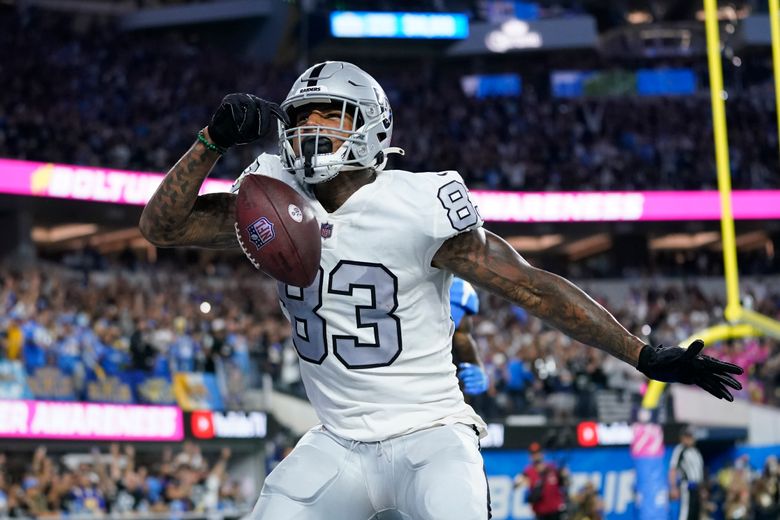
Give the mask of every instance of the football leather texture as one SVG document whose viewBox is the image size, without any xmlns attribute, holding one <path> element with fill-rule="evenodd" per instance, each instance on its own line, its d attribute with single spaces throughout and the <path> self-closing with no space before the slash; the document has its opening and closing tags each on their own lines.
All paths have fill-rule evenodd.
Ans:
<svg viewBox="0 0 780 520">
<path fill-rule="evenodd" d="M 292 188 L 282 181 L 263 175 L 249 175 L 242 181 L 237 195 L 235 221 L 235 228 L 239 242 L 245 254 L 255 267 L 280 282 L 299 287 L 308 287 L 315 280 L 319 267 L 321 255 L 321 239 L 320 228 L 309 202 Z"/>
</svg>

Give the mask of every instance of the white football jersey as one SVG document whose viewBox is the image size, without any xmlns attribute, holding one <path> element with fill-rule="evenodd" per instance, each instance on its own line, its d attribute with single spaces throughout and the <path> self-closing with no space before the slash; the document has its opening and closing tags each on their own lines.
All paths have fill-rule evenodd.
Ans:
<svg viewBox="0 0 780 520">
<path fill-rule="evenodd" d="M 279 283 L 279 297 L 292 327 L 293 341 L 300 357 L 301 372 L 307 395 L 325 428 L 344 438 L 367 442 L 378 441 L 438 425 L 458 423 L 474 424 L 484 436 L 485 423 L 462 398 L 451 353 L 452 327 L 449 300 L 451 274 L 431 266 L 432 257 L 446 240 L 462 232 L 481 227 L 482 221 L 458 172 L 414 173 L 399 170 L 380 172 L 375 181 L 360 188 L 337 210 L 330 213 L 281 166 L 278 156 L 262 154 L 234 184 L 235 192 L 246 174 L 264 174 L 282 180 L 309 199 L 321 226 L 322 253 L 319 275 L 310 287 L 300 288 Z"/>
</svg>

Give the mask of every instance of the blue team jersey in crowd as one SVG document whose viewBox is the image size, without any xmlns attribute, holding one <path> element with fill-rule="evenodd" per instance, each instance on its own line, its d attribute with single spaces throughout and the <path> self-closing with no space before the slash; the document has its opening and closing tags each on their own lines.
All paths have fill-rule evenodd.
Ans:
<svg viewBox="0 0 780 520">
<path fill-rule="evenodd" d="M 450 296 L 451 316 L 456 328 L 459 326 L 462 319 L 465 315 L 476 315 L 479 311 L 479 301 L 477 293 L 471 284 L 457 277 L 453 277 L 452 283 L 450 289 Z"/>
</svg>

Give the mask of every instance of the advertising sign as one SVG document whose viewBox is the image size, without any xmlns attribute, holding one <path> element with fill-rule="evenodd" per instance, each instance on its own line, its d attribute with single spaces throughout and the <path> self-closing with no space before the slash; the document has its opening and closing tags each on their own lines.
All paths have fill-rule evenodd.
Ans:
<svg viewBox="0 0 780 520">
<path fill-rule="evenodd" d="M 461 13 L 388 12 L 333 11 L 330 15 L 330 22 L 331 34 L 338 38 L 403 38 L 426 39 L 462 39 L 467 37 L 469 33 L 469 24 L 468 15 Z"/>
<path fill-rule="evenodd" d="M 471 194 L 484 220 L 496 222 L 588 222 L 633 221 L 687 221 L 720 220 L 719 192 L 715 191 L 571 192 L 518 192 L 473 190 Z M 0 193 L 8 194 L 59 198 L 86 201 L 141 205 L 147 202 L 163 178 L 161 174 L 123 171 L 0 159 Z M 780 190 L 737 190 L 732 192 L 733 213 L 736 220 L 749 220 L 780 219 Z M 201 193 L 229 192 L 232 182 L 225 180 L 207 179 L 202 186 Z"/>
<path fill-rule="evenodd" d="M 627 447 L 623 448 L 604 448 L 596 450 L 578 449 L 567 451 L 550 451 L 545 454 L 545 458 L 559 466 L 565 465 L 570 470 L 570 490 L 575 492 L 583 487 L 587 481 L 593 482 L 603 500 L 606 520 L 633 520 L 635 516 L 634 494 L 635 476 L 634 463 Z M 486 451 L 483 453 L 489 483 L 493 516 L 493 520 L 530 520 L 534 518 L 527 497 L 528 490 L 523 487 L 514 488 L 514 477 L 529 464 L 530 460 L 527 451 Z"/>
<path fill-rule="evenodd" d="M 448 48 L 447 54 L 454 56 L 503 54 L 509 52 L 525 52 L 537 50 L 584 48 L 592 48 L 598 45 L 598 33 L 595 19 L 588 15 L 576 15 L 566 17 L 531 20 L 522 20 L 518 18 L 508 18 L 497 23 L 485 22 L 474 22 L 470 24 L 468 37 L 457 42 Z"/>
<path fill-rule="evenodd" d="M 266 413 L 257 411 L 249 412 L 240 411 L 222 412 L 207 410 L 200 410 L 191 412 L 187 422 L 191 436 L 198 439 L 260 439 L 266 437 L 268 429 L 268 419 Z"/>
<path fill-rule="evenodd" d="M 653 520 L 657 518 L 666 518 L 668 514 L 668 502 L 669 490 L 667 485 L 666 474 L 669 465 L 665 459 L 663 430 L 660 425 L 653 423 L 634 423 L 633 428 L 633 437 L 630 450 L 634 461 L 637 474 L 638 518 L 642 520 Z"/>
<path fill-rule="evenodd" d="M 154 173 L 126 171 L 48 163 L 42 163 L 4 159 L 0 159 L 0 193 L 68 199 L 97 202 L 142 205 L 148 201 L 163 178 L 162 174 Z M 229 191 L 232 182 L 225 180 L 208 179 L 204 182 L 200 194 Z"/>
<path fill-rule="evenodd" d="M 610 446 L 627 445 L 631 444 L 633 437 L 632 428 L 627 423 L 621 422 L 609 424 L 585 421 L 578 424 L 577 429 L 577 440 L 579 445 L 583 447 Z"/>
<path fill-rule="evenodd" d="M 720 219 L 719 193 L 715 191 L 657 191 L 635 192 L 562 192 L 552 193 L 473 191 L 473 198 L 483 218 L 488 221 L 509 222 L 594 222 L 617 221 L 692 221 Z M 733 214 L 736 220 L 767 219 L 780 219 L 780 191 L 776 190 L 732 191 Z"/>
<path fill-rule="evenodd" d="M 103 404 L 74 402 L 27 401 L 0 401 L 0 438 L 82 440 L 153 441 L 179 441 L 183 439 L 182 411 L 178 408 L 171 406 L 150 406 Z"/>
</svg>

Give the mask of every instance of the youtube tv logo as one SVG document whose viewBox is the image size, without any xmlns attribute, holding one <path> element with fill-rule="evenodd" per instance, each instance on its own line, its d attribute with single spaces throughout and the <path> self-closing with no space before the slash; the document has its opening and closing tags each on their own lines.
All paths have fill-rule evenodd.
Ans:
<svg viewBox="0 0 780 520">
<path fill-rule="evenodd" d="M 206 410 L 190 412 L 189 426 L 190 434 L 193 438 L 205 440 L 213 439 L 234 438 L 252 439 L 265 438 L 267 433 L 268 421 L 267 415 L 263 412 L 255 411 L 250 412 L 240 411 L 231 411 L 225 412 Z"/>
<path fill-rule="evenodd" d="M 630 445 L 633 438 L 633 429 L 626 423 L 621 422 L 608 424 L 589 421 L 585 421 L 578 424 L 577 429 L 577 442 L 582 447 L 611 446 Z"/>
<path fill-rule="evenodd" d="M 215 436 L 215 431 L 212 411 L 205 410 L 207 411 L 193 411 L 191 415 L 191 429 L 193 437 L 200 439 L 213 439 Z"/>
<path fill-rule="evenodd" d="M 577 440 L 579 445 L 583 447 L 592 447 L 597 446 L 599 442 L 597 426 L 597 423 L 593 422 L 582 422 L 578 424 L 577 431 Z"/>
</svg>

